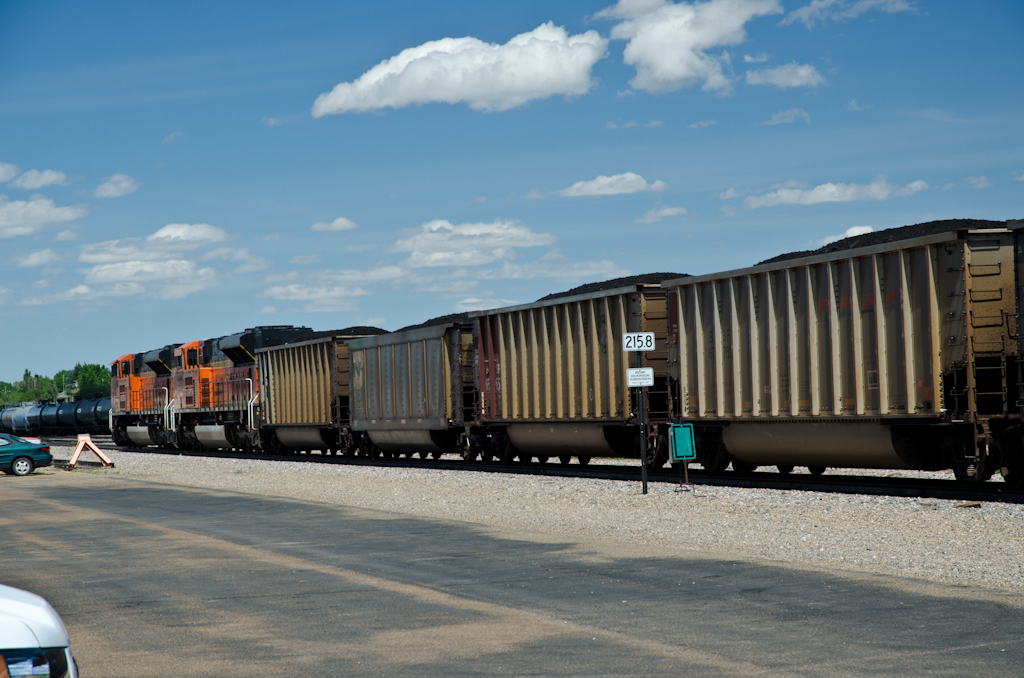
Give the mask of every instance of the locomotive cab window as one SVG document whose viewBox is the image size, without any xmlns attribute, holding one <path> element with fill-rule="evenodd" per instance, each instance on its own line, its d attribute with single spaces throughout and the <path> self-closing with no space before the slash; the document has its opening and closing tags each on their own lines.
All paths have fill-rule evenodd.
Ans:
<svg viewBox="0 0 1024 678">
<path fill-rule="evenodd" d="M 193 368 L 197 366 L 198 362 L 198 349 L 190 349 L 187 351 L 186 362 L 186 368 Z"/>
</svg>

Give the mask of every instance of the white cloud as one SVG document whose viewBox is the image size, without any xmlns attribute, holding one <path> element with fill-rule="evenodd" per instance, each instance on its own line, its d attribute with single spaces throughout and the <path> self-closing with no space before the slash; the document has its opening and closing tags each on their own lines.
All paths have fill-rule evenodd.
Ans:
<svg viewBox="0 0 1024 678">
<path fill-rule="evenodd" d="M 17 165 L 9 163 L 0 162 L 0 183 L 5 183 L 10 181 L 16 177 L 20 171 Z"/>
<path fill-rule="evenodd" d="M 309 255 L 299 255 L 292 257 L 289 261 L 289 263 L 300 265 L 306 265 L 318 263 L 320 262 L 320 256 L 317 254 L 311 254 Z"/>
<path fill-rule="evenodd" d="M 19 200 L 11 201 L 4 195 L 0 195 L 0 239 L 33 234 L 48 224 L 66 222 L 85 216 L 88 212 L 88 207 L 81 205 L 77 206 L 57 207 L 53 201 L 41 195 L 32 195 L 28 201 Z"/>
<path fill-rule="evenodd" d="M 634 121 L 630 121 L 620 124 L 612 122 L 607 123 L 606 128 L 611 129 L 621 128 L 628 129 L 638 127 L 646 127 L 650 128 L 663 127 L 665 122 L 658 120 L 653 120 L 647 123 L 641 123 Z"/>
<path fill-rule="evenodd" d="M 410 236 L 398 240 L 392 247 L 393 251 L 410 253 L 406 262 L 412 268 L 446 266 L 478 266 L 502 259 L 513 259 L 517 248 L 528 248 L 553 244 L 556 239 L 553 235 L 533 232 L 527 227 L 514 221 L 496 221 L 492 223 L 468 223 L 454 225 L 446 220 L 435 220 L 424 224 Z"/>
<path fill-rule="evenodd" d="M 237 274 L 249 273 L 269 268 L 272 264 L 269 260 L 252 254 L 248 248 L 234 248 L 227 247 L 215 249 L 209 252 L 201 258 L 205 261 L 215 259 L 241 262 L 241 264 L 232 271 Z"/>
<path fill-rule="evenodd" d="M 746 76 L 746 83 L 753 85 L 771 85 L 781 88 L 804 87 L 816 87 L 827 82 L 812 64 L 799 64 L 795 62 L 774 68 L 747 71 Z"/>
<path fill-rule="evenodd" d="M 140 294 L 144 289 L 138 283 L 123 282 L 97 290 L 85 284 L 80 284 L 70 289 L 52 295 L 23 298 L 18 305 L 29 306 L 36 306 L 45 305 L 68 301 L 82 301 L 109 297 L 128 296 Z"/>
<path fill-rule="evenodd" d="M 650 184 L 641 176 L 631 172 L 609 176 L 601 175 L 590 181 L 580 181 L 567 188 L 558 191 L 559 195 L 566 197 L 584 197 L 628 194 L 646 191 L 661 191 L 669 186 L 662 181 L 657 180 Z"/>
<path fill-rule="evenodd" d="M 856 99 L 852 99 L 845 105 L 845 109 L 851 111 L 860 111 L 869 109 L 872 106 L 866 105 L 858 105 L 857 101 Z"/>
<path fill-rule="evenodd" d="M 663 206 L 645 212 L 643 216 L 636 219 L 636 223 L 654 223 L 667 218 L 683 216 L 689 212 L 684 208 L 680 207 L 671 207 Z"/>
<path fill-rule="evenodd" d="M 761 63 L 766 62 L 769 58 L 769 54 L 761 53 L 755 56 L 747 55 L 742 56 L 745 63 Z"/>
<path fill-rule="evenodd" d="M 1023 175 L 1013 178 L 1017 181 L 1024 181 L 1024 173 L 1021 174 Z"/>
<path fill-rule="evenodd" d="M 162 144 L 168 145 L 184 137 L 184 132 L 176 131 L 171 133 L 162 140 Z"/>
<path fill-rule="evenodd" d="M 819 248 L 846 238 L 862 235 L 873 232 L 873 226 L 863 225 L 865 226 L 854 226 L 847 229 L 844 233 L 836 235 L 831 235 L 819 240 L 809 243 L 809 245 L 815 248 Z"/>
<path fill-rule="evenodd" d="M 48 264 L 60 258 L 52 249 L 47 248 L 45 249 L 33 251 L 19 259 L 18 265 L 21 267 L 33 267 Z"/>
<path fill-rule="evenodd" d="M 792 11 L 779 24 L 786 25 L 799 21 L 803 22 L 809 30 L 817 22 L 830 20 L 837 21 L 856 17 L 874 9 L 888 13 L 893 13 L 905 11 L 914 11 L 917 3 L 913 0 L 857 0 L 853 3 L 846 0 L 813 0 L 810 4 Z"/>
<path fill-rule="evenodd" d="M 10 184 L 15 187 L 27 190 L 33 190 L 47 186 L 54 185 L 67 185 L 67 177 L 63 172 L 51 170 L 40 171 L 32 169 L 25 172 Z"/>
<path fill-rule="evenodd" d="M 228 239 L 227 232 L 208 224 L 168 224 L 145 238 L 130 238 L 83 245 L 78 261 L 93 266 L 80 270 L 91 290 L 87 298 L 146 294 L 152 286 L 154 295 L 164 299 L 180 298 L 218 284 L 218 274 L 213 268 L 200 266 L 189 252 Z M 235 272 L 258 270 L 270 265 L 266 260 L 251 255 L 247 249 L 218 248 L 207 253 L 202 260 L 219 259 L 242 262 Z"/>
<path fill-rule="evenodd" d="M 71 241 L 75 240 L 79 237 L 77 233 L 71 230 L 64 230 L 57 234 L 55 238 L 56 241 Z"/>
<path fill-rule="evenodd" d="M 708 120 L 698 121 L 687 126 L 690 128 L 697 129 L 706 128 L 717 124 L 717 120 L 715 119 Z"/>
<path fill-rule="evenodd" d="M 299 301 L 304 303 L 300 310 L 308 312 L 328 312 L 351 311 L 358 310 L 351 298 L 370 294 L 360 287 L 349 287 L 333 285 L 317 285 L 313 286 L 297 284 L 290 284 L 281 286 L 273 286 L 264 291 L 261 295 L 284 301 Z"/>
<path fill-rule="evenodd" d="M 168 224 L 149 236 L 146 240 L 153 241 L 175 242 L 197 244 L 219 242 L 227 240 L 227 234 L 220 228 L 206 224 Z"/>
<path fill-rule="evenodd" d="M 753 191 L 747 189 L 739 190 L 731 186 L 729 189 L 719 195 L 718 197 L 723 200 L 727 200 L 743 196 L 748 194 Z"/>
<path fill-rule="evenodd" d="M 273 314 L 277 312 L 277 310 L 274 306 L 266 305 L 260 311 L 261 314 Z"/>
<path fill-rule="evenodd" d="M 520 302 L 507 299 L 485 298 L 470 297 L 461 300 L 454 305 L 453 311 L 460 313 L 470 311 L 491 309 L 515 305 Z"/>
<path fill-rule="evenodd" d="M 620 0 L 617 4 L 598 13 L 596 17 L 624 20 L 612 28 L 611 38 L 628 41 L 624 51 L 624 63 L 636 67 L 637 75 L 631 82 L 632 88 L 653 93 L 668 92 L 701 83 L 704 90 L 725 93 L 731 91 L 731 81 L 722 68 L 728 64 L 727 54 L 711 55 L 710 50 L 742 43 L 746 39 L 745 24 L 753 18 L 783 12 L 778 0 L 711 0 L 701 3 L 672 3 L 665 0 Z"/>
<path fill-rule="evenodd" d="M 351 230 L 357 228 L 357 224 L 344 217 L 339 217 L 330 222 L 316 222 L 311 226 L 311 230 L 316 231 L 342 231 Z"/>
<path fill-rule="evenodd" d="M 321 272 L 318 277 L 339 282 L 363 282 L 396 280 L 407 275 L 408 271 L 400 266 L 392 265 L 387 265 L 365 270 L 357 270 L 353 269 Z"/>
<path fill-rule="evenodd" d="M 141 186 L 132 177 L 124 174 L 115 174 L 105 179 L 95 190 L 94 196 L 98 198 L 114 198 L 124 196 L 137 190 Z"/>
<path fill-rule="evenodd" d="M 606 55 L 607 40 L 593 30 L 570 36 L 565 29 L 548 22 L 529 32 L 515 36 L 504 45 L 490 44 L 471 37 L 441 39 L 408 49 L 372 68 L 356 80 L 337 84 L 331 92 L 319 95 L 312 109 L 313 117 L 349 112 L 361 112 L 433 102 L 466 103 L 474 110 L 492 112 L 505 110 L 554 95 L 581 96 L 595 85 L 590 76 L 593 65 Z"/>
<path fill-rule="evenodd" d="M 264 117 L 263 122 L 269 127 L 280 126 L 291 122 L 298 118 L 298 116 L 294 115 L 283 118 L 278 118 Z"/>
<path fill-rule="evenodd" d="M 764 122 L 761 124 L 772 126 L 772 125 L 792 123 L 800 119 L 804 120 L 808 124 L 811 122 L 809 114 L 803 108 L 795 108 L 773 114 L 770 120 Z"/>
<path fill-rule="evenodd" d="M 143 283 L 156 283 L 160 286 L 158 296 L 163 299 L 181 298 L 210 287 L 217 283 L 216 272 L 211 268 L 197 268 L 196 262 L 185 260 L 166 260 L 162 261 L 129 261 L 97 265 L 84 271 L 86 284 L 99 285 L 119 296 L 125 294 L 125 290 L 130 289 L 132 294 L 142 294 L 145 290 Z"/>
<path fill-rule="evenodd" d="M 992 185 L 991 181 L 986 176 L 982 175 L 980 176 L 969 176 L 967 179 L 972 189 L 981 189 L 991 187 Z"/>
<path fill-rule="evenodd" d="M 956 184 L 952 182 L 950 182 L 943 185 L 942 188 L 943 191 L 947 191 L 956 188 Z"/>
<path fill-rule="evenodd" d="M 768 206 L 787 205 L 812 205 L 829 202 L 844 202 L 870 200 L 884 200 L 895 197 L 905 197 L 928 188 L 928 184 L 921 180 L 915 181 L 903 187 L 899 187 L 889 182 L 883 175 L 879 175 L 871 184 L 826 183 L 809 190 L 794 188 L 781 188 L 759 196 L 749 196 L 744 201 L 744 206 L 749 209 Z"/>
</svg>

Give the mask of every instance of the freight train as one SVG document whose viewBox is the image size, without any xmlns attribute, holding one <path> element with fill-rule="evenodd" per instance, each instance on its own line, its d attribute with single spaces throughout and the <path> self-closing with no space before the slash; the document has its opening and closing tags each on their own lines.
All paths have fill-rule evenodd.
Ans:
<svg viewBox="0 0 1024 678">
<path fill-rule="evenodd" d="M 255 328 L 240 334 L 127 356 L 115 361 L 111 419 L 118 444 L 233 449 L 243 452 L 321 451 L 368 458 L 460 454 L 470 463 L 503 463 L 641 456 L 654 468 L 667 463 L 669 425 L 684 422 L 694 426 L 698 462 L 712 472 L 747 473 L 759 466 L 775 466 L 782 474 L 802 465 L 819 474 L 829 467 L 938 470 L 951 468 L 962 483 L 982 482 L 999 473 L 1009 486 L 1024 485 L 1024 374 L 1021 345 L 1024 268 L 1024 221 L 1003 222 L 937 222 L 862 236 L 813 252 L 791 254 L 745 269 L 703 276 L 660 276 L 658 283 L 619 280 L 523 305 L 451 316 L 392 333 L 366 328 L 317 333 L 294 327 Z M 643 358 L 655 375 L 644 406 L 646 440 L 641 446 L 640 401 L 625 379 L 633 357 L 621 347 L 624 332 L 654 332 L 657 346 Z"/>
</svg>

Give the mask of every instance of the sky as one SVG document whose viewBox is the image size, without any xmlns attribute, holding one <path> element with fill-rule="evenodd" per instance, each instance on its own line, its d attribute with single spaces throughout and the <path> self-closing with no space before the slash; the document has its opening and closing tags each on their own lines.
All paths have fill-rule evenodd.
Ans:
<svg viewBox="0 0 1024 678">
<path fill-rule="evenodd" d="M 78 363 L 107 363 L 126 353 L 234 333 L 258 325 L 292 324 L 323 330 L 366 324 L 391 330 L 457 311 L 524 303 L 583 283 L 656 270 L 698 274 L 734 269 L 851 234 L 946 218 L 1024 219 L 1024 5 L 1018 1 L 782 0 L 491 2 L 79 2 L 0 0 L 0 380 L 16 381 L 26 368 L 45 375 Z"/>
</svg>

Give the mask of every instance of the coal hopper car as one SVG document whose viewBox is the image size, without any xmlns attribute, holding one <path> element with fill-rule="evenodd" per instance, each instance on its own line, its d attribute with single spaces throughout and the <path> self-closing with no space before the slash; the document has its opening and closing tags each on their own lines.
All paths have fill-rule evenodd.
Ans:
<svg viewBox="0 0 1024 678">
<path fill-rule="evenodd" d="M 640 439 L 638 390 L 626 387 L 626 369 L 635 366 L 635 353 L 622 351 L 623 332 L 654 332 L 658 349 L 644 353 L 644 365 L 654 369 L 655 380 L 647 401 L 648 463 L 661 466 L 667 457 L 664 424 L 669 420 L 666 292 L 656 285 L 635 284 L 626 287 L 547 300 L 524 305 L 475 313 L 475 380 L 479 394 L 478 425 L 474 439 L 486 461 L 545 461 L 556 457 L 567 464 L 574 455 L 584 465 L 593 457 L 640 457 Z"/>
<path fill-rule="evenodd" d="M 403 455 L 437 458 L 446 453 L 469 453 L 470 429 L 475 422 L 476 400 L 472 355 L 473 335 L 471 325 L 455 322 L 348 340 L 350 367 L 351 427 L 359 453 L 369 458 Z"/>
<path fill-rule="evenodd" d="M 346 340 L 385 332 L 374 328 L 352 328 L 330 332 L 319 332 L 304 340 L 257 350 L 260 395 L 259 422 L 261 448 L 264 453 L 294 452 L 320 450 L 329 453 L 353 454 L 357 448 L 350 426 L 350 350 Z"/>
<path fill-rule="evenodd" d="M 1019 486 L 1024 478 L 1024 447 L 1021 442 L 1022 411 L 1019 282 L 1024 265 L 1020 231 L 1005 229 L 961 230 L 662 283 L 668 294 L 671 389 L 679 408 L 673 420 L 694 425 L 699 463 L 716 472 L 730 465 L 741 474 L 759 466 L 776 466 L 784 473 L 799 465 L 819 474 L 829 467 L 938 470 L 951 468 L 962 482 L 983 481 L 1000 472 L 1008 483 Z"/>
</svg>

